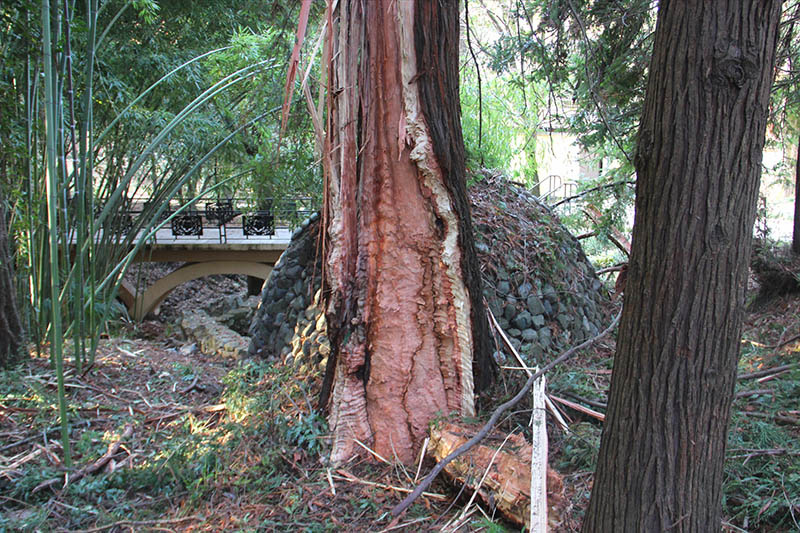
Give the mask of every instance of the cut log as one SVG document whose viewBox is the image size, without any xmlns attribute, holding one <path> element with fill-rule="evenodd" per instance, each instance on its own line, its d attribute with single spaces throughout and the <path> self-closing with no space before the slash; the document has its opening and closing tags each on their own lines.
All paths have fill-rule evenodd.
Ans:
<svg viewBox="0 0 800 533">
<path fill-rule="evenodd" d="M 496 444 L 479 444 L 454 460 L 444 468 L 445 475 L 455 484 L 464 484 L 473 492 L 479 484 L 478 495 L 484 503 L 498 511 L 507 520 L 519 526 L 530 528 L 530 514 L 531 496 L 530 489 L 532 448 L 521 433 L 513 433 L 498 452 L 499 445 L 504 442 L 504 437 L 497 435 L 493 438 L 489 437 L 484 441 Z M 446 423 L 432 429 L 428 453 L 435 461 L 440 461 L 472 436 L 477 430 L 469 426 Z M 554 530 L 562 521 L 562 514 L 566 503 L 561 475 L 547 467 L 547 480 L 548 524 L 550 530 Z"/>
</svg>

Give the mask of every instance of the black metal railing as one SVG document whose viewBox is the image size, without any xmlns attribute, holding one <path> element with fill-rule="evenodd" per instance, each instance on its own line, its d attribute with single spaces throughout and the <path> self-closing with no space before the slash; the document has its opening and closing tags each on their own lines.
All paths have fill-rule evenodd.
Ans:
<svg viewBox="0 0 800 533">
<path fill-rule="evenodd" d="M 239 198 L 201 197 L 186 205 L 173 199 L 159 217 L 160 222 L 169 219 L 168 227 L 173 240 L 188 237 L 203 238 L 207 231 L 218 231 L 220 244 L 228 241 L 231 230 L 237 230 L 236 235 L 246 239 L 252 237 L 275 237 L 279 229 L 292 230 L 317 210 L 314 200 L 309 197 L 295 197 L 278 199 L 268 198 L 262 199 L 255 208 L 252 200 Z M 112 229 L 123 234 L 127 234 L 134 225 L 133 221 L 138 217 L 148 216 L 154 212 L 152 199 L 147 198 L 133 198 L 128 201 L 129 208 L 122 210 L 112 218 Z"/>
</svg>

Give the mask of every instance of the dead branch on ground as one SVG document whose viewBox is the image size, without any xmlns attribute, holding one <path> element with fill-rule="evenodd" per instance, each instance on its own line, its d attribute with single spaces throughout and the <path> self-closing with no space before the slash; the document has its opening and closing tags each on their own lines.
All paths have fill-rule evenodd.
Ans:
<svg viewBox="0 0 800 533">
<path fill-rule="evenodd" d="M 450 462 L 470 449 L 486 437 L 505 411 L 517 404 L 525 395 L 533 384 L 535 380 L 579 351 L 589 347 L 608 334 L 615 328 L 621 316 L 621 311 L 608 327 L 597 335 L 567 350 L 537 372 L 530 376 L 523 387 L 513 398 L 499 406 L 493 413 L 489 420 L 478 433 L 435 465 L 432 470 L 414 490 L 401 502 L 392 509 L 392 515 L 396 517 L 406 510 L 430 485 L 433 481 Z"/>
</svg>

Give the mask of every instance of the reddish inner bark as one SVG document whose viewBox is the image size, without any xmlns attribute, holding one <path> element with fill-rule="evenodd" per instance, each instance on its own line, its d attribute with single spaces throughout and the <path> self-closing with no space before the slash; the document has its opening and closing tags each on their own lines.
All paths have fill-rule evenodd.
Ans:
<svg viewBox="0 0 800 533">
<path fill-rule="evenodd" d="M 333 258 L 346 264 L 329 264 L 335 292 L 329 318 L 339 342 L 331 413 L 335 437 L 334 460 L 350 456 L 350 436 L 371 445 L 380 455 L 411 463 L 432 419 L 437 415 L 462 410 L 462 356 L 457 310 L 470 308 L 455 289 L 446 264 L 452 257 L 452 250 L 445 250 L 445 235 L 459 231 L 452 215 L 452 203 L 425 131 L 408 132 L 402 73 L 403 61 L 414 61 L 413 51 L 404 50 L 399 25 L 405 15 L 408 32 L 414 19 L 406 4 L 400 12 L 394 1 L 375 1 L 364 3 L 364 38 L 359 77 L 360 145 L 348 142 L 346 125 L 341 126 L 341 179 L 331 185 L 338 188 L 341 211 L 332 226 L 345 238 L 331 241 Z M 340 49 L 342 60 L 351 65 L 353 50 Z M 343 12 L 354 13 L 358 6 L 341 1 Z M 346 166 L 357 157 L 358 167 L 354 176 Z M 346 103 L 351 95 L 346 87 L 339 98 Z M 418 166 L 422 149 L 424 169 Z M 410 154 L 417 147 L 417 161 Z M 428 187 L 432 180 L 437 180 L 436 187 Z"/>
</svg>

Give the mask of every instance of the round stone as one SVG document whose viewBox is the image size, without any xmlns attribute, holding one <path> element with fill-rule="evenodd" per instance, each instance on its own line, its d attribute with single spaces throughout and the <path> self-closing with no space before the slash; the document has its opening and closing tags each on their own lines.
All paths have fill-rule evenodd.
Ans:
<svg viewBox="0 0 800 533">
<path fill-rule="evenodd" d="M 554 287 L 550 284 L 546 284 L 542 290 L 542 295 L 548 300 L 553 303 L 558 301 L 558 295 Z"/>
<path fill-rule="evenodd" d="M 526 305 L 529 312 L 533 315 L 537 315 L 545 313 L 545 308 L 541 300 L 534 294 L 527 295 Z"/>
<path fill-rule="evenodd" d="M 298 295 L 292 300 L 290 304 L 291 308 L 297 311 L 302 311 L 305 307 L 305 300 L 303 296 L 302 295 Z"/>
<path fill-rule="evenodd" d="M 496 287 L 497 293 L 502 296 L 506 296 L 510 293 L 511 287 L 509 282 L 505 280 L 501 280 Z"/>
<path fill-rule="evenodd" d="M 526 299 L 530 294 L 533 288 L 532 284 L 528 282 L 524 282 L 518 287 L 517 292 L 518 296 L 522 299 Z"/>
<path fill-rule="evenodd" d="M 522 311 L 511 321 L 514 326 L 520 330 L 528 329 L 532 324 L 533 317 L 531 315 L 528 311 Z"/>
</svg>

